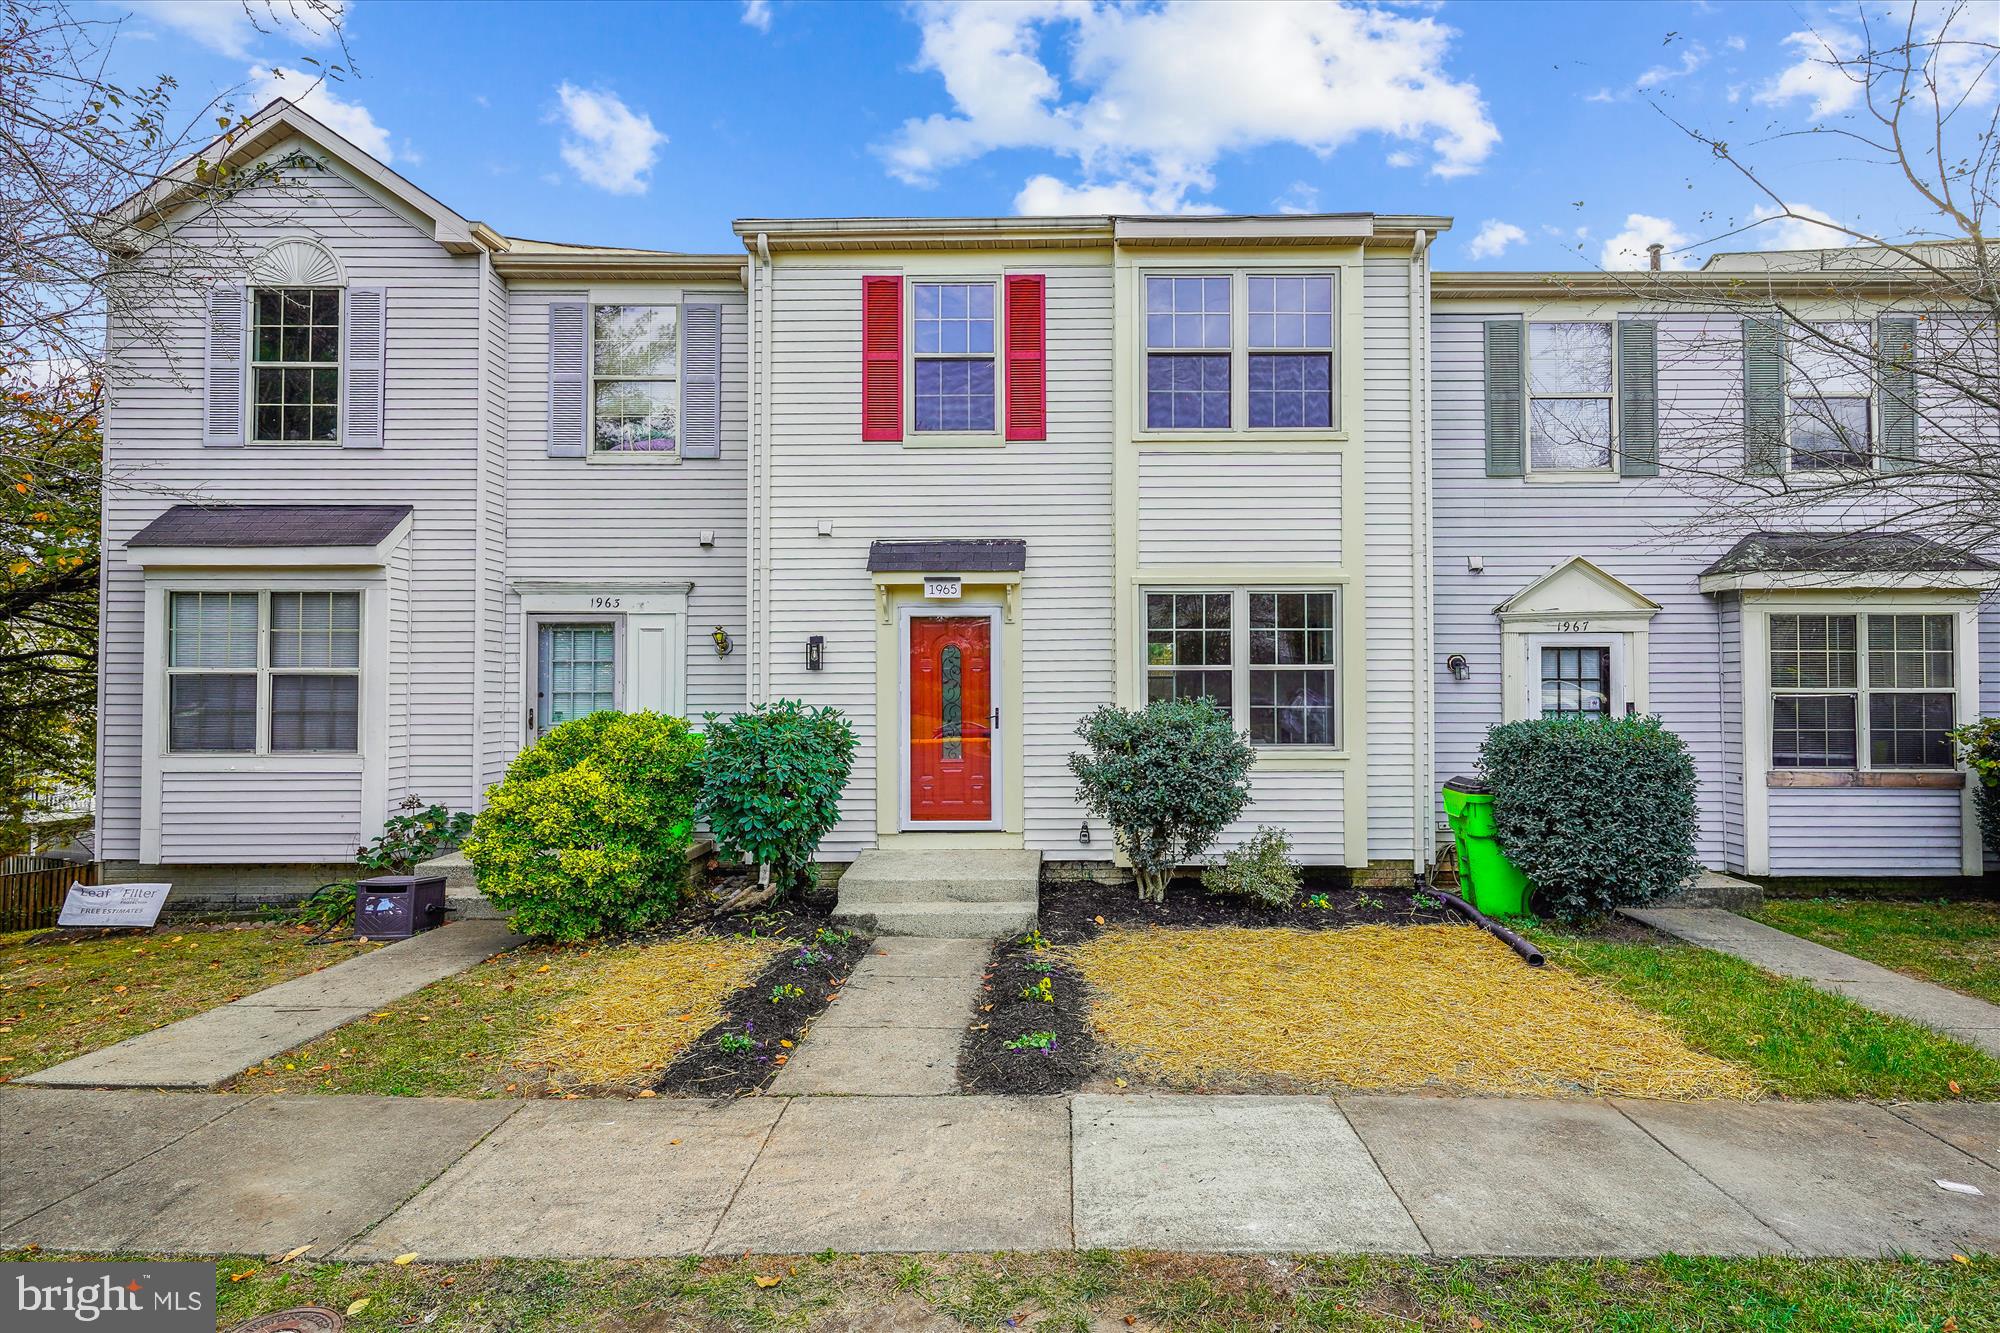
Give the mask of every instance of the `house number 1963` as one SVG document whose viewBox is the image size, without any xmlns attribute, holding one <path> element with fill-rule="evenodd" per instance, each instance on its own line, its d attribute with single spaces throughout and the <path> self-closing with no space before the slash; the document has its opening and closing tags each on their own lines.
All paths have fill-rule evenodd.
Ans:
<svg viewBox="0 0 2000 1333">
<path fill-rule="evenodd" d="M 1556 622 L 1557 632 L 1572 633 L 1588 632 L 1591 622 L 1588 620 L 1565 620 Z"/>
<path fill-rule="evenodd" d="M 591 609 L 617 609 L 621 603 L 621 598 L 614 596 L 592 596 L 591 601 Z"/>
</svg>

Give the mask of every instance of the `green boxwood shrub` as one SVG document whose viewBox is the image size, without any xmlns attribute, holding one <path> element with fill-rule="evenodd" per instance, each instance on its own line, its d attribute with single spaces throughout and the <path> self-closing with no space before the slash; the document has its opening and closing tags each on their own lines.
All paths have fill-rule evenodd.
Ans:
<svg viewBox="0 0 2000 1333">
<path fill-rule="evenodd" d="M 1069 768 L 1078 781 L 1077 800 L 1110 825 L 1116 844 L 1133 866 L 1142 901 L 1162 901 L 1173 872 L 1199 858 L 1251 801 L 1248 777 L 1255 753 L 1206 697 L 1155 701 L 1140 711 L 1105 705 L 1083 718 L 1076 729 L 1087 750 L 1069 755 Z"/>
<path fill-rule="evenodd" d="M 769 866 L 780 894 L 808 890 L 819 840 L 839 822 L 839 799 L 850 776 L 857 739 L 841 711 L 783 699 L 725 720 L 707 713 L 708 740 L 699 810 L 722 854 Z"/>
<path fill-rule="evenodd" d="M 1205 890 L 1214 895 L 1250 897 L 1267 906 L 1277 908 L 1291 907 L 1301 890 L 1300 868 L 1292 861 L 1290 840 L 1285 832 L 1273 826 L 1259 826 L 1251 837 L 1203 870 L 1201 881 Z"/>
<path fill-rule="evenodd" d="M 1531 880 L 1535 911 L 1567 920 L 1642 903 L 1679 887 L 1700 871 L 1693 849 L 1697 826 L 1695 769 L 1685 743 L 1656 718 L 1536 719 L 1493 727 L 1480 750 L 1480 774 L 1493 794 L 1497 837 L 1504 852 Z"/>
<path fill-rule="evenodd" d="M 1974 803 L 1986 849 L 2000 856 L 2000 717 L 1987 717 L 1953 730 L 1950 734 L 1960 758 L 1971 772 L 1974 786 Z"/>
<path fill-rule="evenodd" d="M 682 720 L 657 714 L 605 711 L 564 723 L 516 757 L 503 781 L 490 790 L 464 849 L 483 893 L 526 935 L 567 941 L 655 926 L 672 917 L 686 884 L 703 742 Z"/>
</svg>

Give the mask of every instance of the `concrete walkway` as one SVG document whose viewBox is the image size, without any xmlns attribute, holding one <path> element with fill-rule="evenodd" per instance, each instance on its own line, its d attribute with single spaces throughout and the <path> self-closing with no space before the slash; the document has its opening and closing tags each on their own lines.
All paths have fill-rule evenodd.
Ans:
<svg viewBox="0 0 2000 1333">
<path fill-rule="evenodd" d="M 461 1259 L 858 1251 L 1028 1251 L 1123 1246 L 1221 1252 L 1383 1252 L 1533 1256 L 1686 1254 L 1935 1255 L 2000 1250 L 2000 1105 L 1506 1100 L 1415 1097 L 763 1097 L 732 1102 L 455 1100 L 102 1092 L 0 1088 L 0 1248 L 37 1244 L 51 1250 L 272 1254 L 311 1242 L 314 1257 Z"/>
<path fill-rule="evenodd" d="M 483 920 L 449 924 L 266 989 L 233 1002 L 21 1078 L 18 1083 L 53 1087 L 213 1089 L 256 1064 L 318 1037 L 436 981 L 460 972 L 521 941 L 501 921 Z"/>
<path fill-rule="evenodd" d="M 833 1094 L 892 1096 L 956 1096 L 958 1053 L 992 949 L 991 940 L 886 936 L 879 938 L 827 1010 L 812 1026 L 811 1037 L 772 1082 L 773 1096 Z"/>
<path fill-rule="evenodd" d="M 1627 916 L 1694 944 L 1726 953 L 1774 973 L 1803 980 L 1824 991 L 1844 997 L 1877 1012 L 1914 1021 L 2000 1057 L 2000 1006 L 1919 980 L 1727 911 L 1707 908 L 1627 908 Z"/>
</svg>

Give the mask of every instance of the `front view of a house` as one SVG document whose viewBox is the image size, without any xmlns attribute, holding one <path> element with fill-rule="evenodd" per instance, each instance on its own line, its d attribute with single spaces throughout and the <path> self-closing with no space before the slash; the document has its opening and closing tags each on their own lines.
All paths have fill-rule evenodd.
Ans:
<svg viewBox="0 0 2000 1333">
<path fill-rule="evenodd" d="M 609 707 L 699 716 L 784 697 L 838 706 L 861 740 L 829 860 L 880 847 L 1022 850 L 1056 862 L 1110 862 L 1110 833 L 1079 806 L 1067 765 L 1078 718 L 1099 704 L 1206 695 L 1257 748 L 1252 805 L 1229 838 L 1279 825 L 1304 861 L 1399 877 L 1432 863 L 1437 778 L 1470 768 L 1487 727 L 1522 716 L 1658 713 L 1696 755 L 1705 863 L 1754 874 L 1977 874 L 1980 846 L 1945 730 L 2000 702 L 2000 671 L 1980 672 L 1981 599 L 2000 567 L 1804 512 L 1793 531 L 1758 535 L 1710 521 L 1682 460 L 1728 436 L 1731 468 L 1787 479 L 1823 468 L 1890 469 L 1925 446 L 1900 386 L 1805 375 L 1760 322 L 1691 316 L 1592 275 L 1432 274 L 1426 253 L 1448 219 L 1368 214 L 1225 218 L 743 219 L 730 253 L 695 255 L 520 241 L 468 220 L 282 102 L 222 151 L 250 188 L 165 190 L 146 204 L 211 270 L 199 296 L 165 297 L 118 347 L 105 430 L 108 472 L 147 480 L 106 492 L 99 844 L 113 874 L 216 887 L 326 876 L 408 795 L 471 810 L 521 747 L 562 720 Z M 1885 287 L 1879 318 L 1839 321 L 1845 338 L 1914 338 L 1917 322 Z"/>
</svg>

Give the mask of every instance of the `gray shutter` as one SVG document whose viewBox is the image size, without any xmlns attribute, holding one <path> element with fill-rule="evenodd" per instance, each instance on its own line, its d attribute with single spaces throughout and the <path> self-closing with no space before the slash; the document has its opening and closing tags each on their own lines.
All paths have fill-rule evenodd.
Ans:
<svg viewBox="0 0 2000 1333">
<path fill-rule="evenodd" d="M 716 459 L 720 457 L 721 306 L 714 304 L 684 304 L 681 313 L 682 387 L 681 451 L 683 459 Z"/>
<path fill-rule="evenodd" d="M 587 302 L 580 300 L 556 300 L 548 306 L 548 412 L 546 452 L 549 457 L 584 457 L 589 415 L 586 400 L 586 364 L 589 350 Z"/>
<path fill-rule="evenodd" d="M 1524 324 L 1520 319 L 1489 320 L 1484 323 L 1485 379 L 1485 450 L 1486 474 L 1490 477 L 1517 477 L 1525 475 L 1524 364 Z"/>
<path fill-rule="evenodd" d="M 214 286 L 207 293 L 203 407 L 203 442 L 205 446 L 230 447 L 243 445 L 246 407 L 245 358 L 247 295 L 245 288 L 234 283 Z"/>
<path fill-rule="evenodd" d="M 1744 467 L 1750 474 L 1777 475 L 1783 471 L 1785 428 L 1784 378 L 1785 334 L 1781 324 L 1772 320 L 1746 318 L 1743 322 Z"/>
<path fill-rule="evenodd" d="M 344 350 L 342 373 L 343 407 L 340 433 L 344 448 L 383 448 L 385 439 L 386 288 L 378 286 L 352 286 L 345 291 Z"/>
<path fill-rule="evenodd" d="M 1659 475 L 1657 352 L 1657 325 L 1651 320 L 1622 320 L 1617 324 L 1619 373 L 1618 381 L 1619 471 L 1625 477 L 1654 477 Z"/>
<path fill-rule="evenodd" d="M 1879 404 L 1882 438 L 1880 466 L 1883 471 L 1902 471 L 1915 467 L 1919 460 L 1917 445 L 1917 386 L 1913 370 L 1918 321 L 1910 317 L 1882 317 L 1877 324 Z"/>
</svg>

